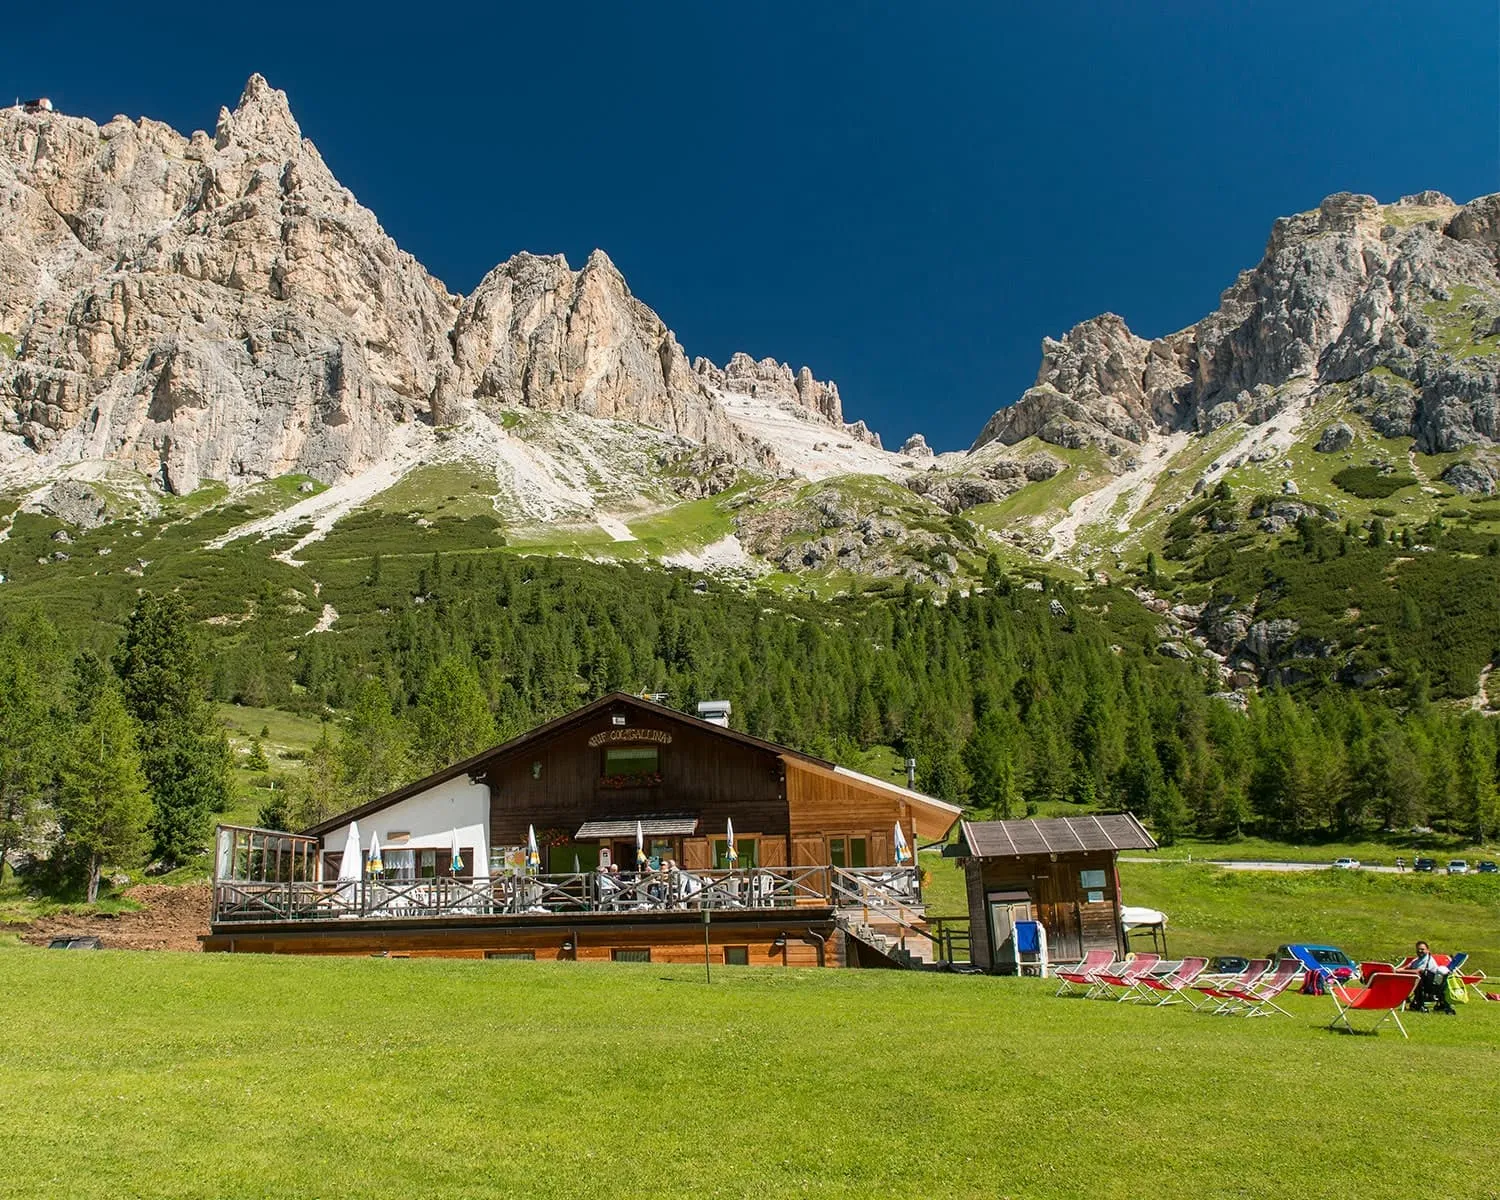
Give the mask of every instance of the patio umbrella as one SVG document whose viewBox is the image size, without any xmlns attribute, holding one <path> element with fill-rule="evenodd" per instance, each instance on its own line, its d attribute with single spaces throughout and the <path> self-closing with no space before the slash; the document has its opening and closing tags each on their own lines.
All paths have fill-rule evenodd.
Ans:
<svg viewBox="0 0 1500 1200">
<path fill-rule="evenodd" d="M 727 844 L 726 859 L 732 870 L 737 864 L 738 856 L 732 819 L 726 819 L 726 840 Z"/>
<path fill-rule="evenodd" d="M 526 866 L 532 870 L 540 866 L 540 857 L 535 834 L 534 826 L 528 825 L 528 838 L 526 856 Z"/>
<path fill-rule="evenodd" d="M 362 863 L 357 822 L 351 822 L 347 832 L 338 875 L 338 882 L 358 882 L 362 877 Z"/>
<path fill-rule="evenodd" d="M 382 871 L 381 850 L 378 840 L 378 832 L 372 831 L 369 848 L 368 869 L 372 874 Z"/>
<path fill-rule="evenodd" d="M 454 876 L 458 875 L 463 868 L 462 854 L 456 827 L 451 834 L 450 849 L 451 871 Z"/>
<path fill-rule="evenodd" d="M 573 873 L 577 875 L 581 874 L 581 865 L 579 857 L 575 852 L 573 860 Z"/>
<path fill-rule="evenodd" d="M 644 849 L 644 833 L 642 824 L 638 819 L 636 834 L 636 858 L 638 866 L 645 863 L 646 859 L 646 855 Z"/>
<path fill-rule="evenodd" d="M 894 854 L 897 865 L 903 865 L 911 861 L 912 854 L 903 831 L 898 821 L 894 827 Z"/>
</svg>

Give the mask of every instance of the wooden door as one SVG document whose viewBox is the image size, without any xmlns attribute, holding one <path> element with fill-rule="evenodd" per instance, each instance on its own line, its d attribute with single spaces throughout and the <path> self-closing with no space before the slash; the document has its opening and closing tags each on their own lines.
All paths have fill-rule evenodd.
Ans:
<svg viewBox="0 0 1500 1200">
<path fill-rule="evenodd" d="M 711 866 L 711 854 L 709 841 L 705 838 L 691 838 L 683 841 L 682 860 L 683 869 L 691 871 L 709 870 Z"/>
<path fill-rule="evenodd" d="M 792 842 L 792 868 L 823 867 L 827 862 L 827 853 L 824 837 L 820 834 L 804 835 L 793 835 Z M 828 893 L 828 882 L 826 870 L 819 870 L 809 874 L 805 881 L 805 886 L 817 891 L 825 897 Z M 806 897 L 806 902 L 812 903 L 812 897 Z"/>
</svg>

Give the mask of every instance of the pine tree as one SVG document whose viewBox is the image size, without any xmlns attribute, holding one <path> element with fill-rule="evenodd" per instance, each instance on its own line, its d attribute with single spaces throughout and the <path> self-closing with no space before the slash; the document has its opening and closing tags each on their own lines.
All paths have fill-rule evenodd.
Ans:
<svg viewBox="0 0 1500 1200">
<path fill-rule="evenodd" d="M 497 737 L 495 721 L 477 677 L 471 666 L 451 654 L 438 663 L 420 697 L 415 710 L 416 747 L 420 768 L 435 772 L 495 744 Z"/>
<path fill-rule="evenodd" d="M 371 678 L 364 681 L 359 687 L 347 726 L 339 742 L 338 754 L 341 770 L 341 784 L 357 803 L 372 798 L 405 783 L 411 771 L 410 747 L 404 731 L 392 708 L 389 694 L 381 681 Z"/>
<path fill-rule="evenodd" d="M 46 794 L 51 772 L 58 730 L 44 698 L 42 687 L 24 653 L 12 643 L 0 644 L 0 880 L 11 851 L 30 846 L 40 833 L 47 817 Z"/>
<path fill-rule="evenodd" d="M 349 798 L 343 783 L 343 767 L 338 746 L 331 734 L 329 722 L 321 726 L 319 738 L 307 754 L 304 770 L 288 788 L 286 800 L 288 823 L 300 828 L 310 827 L 349 807 Z"/>
<path fill-rule="evenodd" d="M 61 782 L 58 807 L 61 845 L 66 856 L 77 858 L 85 873 L 87 903 L 96 903 L 104 863 L 128 867 L 138 865 L 149 842 L 151 802 L 136 742 L 135 726 L 113 681 L 98 672 L 83 671 L 76 680 L 75 721 L 60 767 Z"/>
<path fill-rule="evenodd" d="M 125 635 L 113 661 L 127 710 L 138 724 L 140 753 L 153 801 L 152 852 L 164 861 L 179 864 L 203 848 L 210 814 L 227 809 L 230 798 L 228 742 L 208 702 L 204 667 L 192 636 L 185 602 L 176 594 L 163 597 L 143 595 L 127 621 Z"/>
</svg>

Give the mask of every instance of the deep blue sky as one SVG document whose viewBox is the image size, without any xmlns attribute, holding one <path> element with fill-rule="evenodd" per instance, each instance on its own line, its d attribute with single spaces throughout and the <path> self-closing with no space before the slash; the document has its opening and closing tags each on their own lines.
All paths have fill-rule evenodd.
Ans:
<svg viewBox="0 0 1500 1200">
<path fill-rule="evenodd" d="M 918 428 L 940 449 L 967 445 L 989 414 L 1033 382 L 1040 339 L 1104 310 L 1118 311 L 1139 334 L 1156 336 L 1195 321 L 1261 252 L 1272 220 L 1344 188 L 1389 199 L 1431 186 L 1463 200 L 1500 188 L 1500 28 L 1495 0 L 1450 0 L 1439 7 L 1372 0 L 1045 4 L 676 3 L 456 6 L 370 2 L 354 6 L 261 3 L 227 6 L 23 5 L 0 40 L 0 95 L 48 94 L 63 111 L 96 117 L 151 115 L 186 131 L 208 128 L 256 69 L 289 94 L 295 115 L 342 181 L 453 291 L 469 290 L 493 264 L 521 249 L 564 253 L 575 266 L 601 245 L 693 355 L 769 354 L 839 381 L 848 418 L 863 417 L 893 445 Z"/>
</svg>

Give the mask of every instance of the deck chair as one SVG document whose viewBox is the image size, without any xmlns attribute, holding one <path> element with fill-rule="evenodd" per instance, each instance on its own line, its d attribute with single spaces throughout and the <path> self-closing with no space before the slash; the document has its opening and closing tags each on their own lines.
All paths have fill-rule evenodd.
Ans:
<svg viewBox="0 0 1500 1200">
<path fill-rule="evenodd" d="M 1302 962 L 1294 958 L 1286 958 L 1278 962 L 1272 973 L 1260 980 L 1246 985 L 1236 985 L 1228 989 L 1231 996 L 1240 1004 L 1232 1011 L 1248 1017 L 1267 1016 L 1274 1011 L 1290 1017 L 1289 1013 L 1274 1002 L 1276 998 L 1294 983 L 1300 982 L 1307 969 Z"/>
<path fill-rule="evenodd" d="M 1379 962 L 1360 962 L 1359 967 L 1359 973 L 1361 981 L 1367 984 L 1372 976 L 1379 973 L 1394 973 L 1396 969 L 1395 964 Z"/>
<path fill-rule="evenodd" d="M 1138 954 L 1096 974 L 1094 984 L 1086 994 L 1087 998 L 1097 999 L 1106 998 L 1123 1000 L 1129 997 L 1136 981 L 1150 972 L 1161 960 L 1161 956 L 1154 953 Z"/>
<path fill-rule="evenodd" d="M 1336 1005 L 1336 1014 L 1328 1027 L 1352 1033 L 1360 1032 L 1374 1034 L 1385 1020 L 1391 1019 L 1406 1039 L 1408 1035 L 1399 1018 L 1399 1010 L 1411 996 L 1419 981 L 1419 975 L 1411 972 L 1392 972 L 1374 974 L 1365 987 L 1348 986 L 1330 982 L 1328 990 Z M 1380 1013 L 1378 1019 L 1366 1029 L 1357 1029 L 1349 1018 L 1352 1012 Z"/>
<path fill-rule="evenodd" d="M 1204 997 L 1204 1001 L 1194 1006 L 1200 1011 L 1208 1011 L 1215 1014 L 1229 1012 L 1239 1007 L 1239 1001 L 1230 993 L 1229 988 L 1248 985 L 1260 979 L 1270 967 L 1270 961 L 1267 957 L 1250 961 L 1244 970 L 1235 975 L 1217 976 L 1192 984 L 1192 989 Z M 1214 1002 L 1210 1007 L 1208 1001 Z"/>
<path fill-rule="evenodd" d="M 1114 961 L 1114 952 L 1106 949 L 1088 951 L 1079 963 L 1057 967 L 1053 973 L 1061 982 L 1055 996 L 1085 993 L 1095 982 L 1094 976 L 1100 971 L 1112 965 Z"/>
<path fill-rule="evenodd" d="M 1143 976 L 1136 981 L 1135 998 L 1145 1001 L 1152 1006 L 1158 1007 L 1176 1003 L 1186 1003 L 1196 1009 L 1199 1004 L 1186 993 L 1207 967 L 1207 958 L 1184 958 L 1171 973 L 1163 977 Z"/>
</svg>

